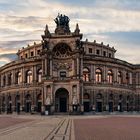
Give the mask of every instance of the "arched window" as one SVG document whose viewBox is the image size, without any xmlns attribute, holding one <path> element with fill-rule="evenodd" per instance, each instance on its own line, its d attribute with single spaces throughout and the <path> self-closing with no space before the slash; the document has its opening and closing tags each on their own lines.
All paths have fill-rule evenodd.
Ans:
<svg viewBox="0 0 140 140">
<path fill-rule="evenodd" d="M 128 94 L 127 98 L 127 102 L 130 100 L 130 96 Z"/>
<path fill-rule="evenodd" d="M 31 95 L 29 94 L 28 93 L 25 97 L 25 111 L 27 112 L 31 112 Z"/>
<path fill-rule="evenodd" d="M 122 100 L 123 98 L 123 96 L 121 95 L 119 95 L 119 100 Z"/>
<path fill-rule="evenodd" d="M 102 80 L 102 72 L 99 68 L 97 69 L 96 70 L 96 82 L 101 82 Z"/>
<path fill-rule="evenodd" d="M 12 101 L 11 100 L 11 96 L 9 94 L 8 98 L 8 102 Z"/>
<path fill-rule="evenodd" d="M 119 70 L 118 75 L 118 83 L 121 84 L 122 82 L 122 74 Z"/>
<path fill-rule="evenodd" d="M 88 68 L 84 68 L 83 71 L 83 81 L 89 81 L 89 72 Z"/>
<path fill-rule="evenodd" d="M 130 74 L 126 73 L 126 84 L 129 84 L 129 75 Z"/>
<path fill-rule="evenodd" d="M 27 83 L 32 83 L 32 79 L 33 81 L 32 76 L 32 71 L 28 70 L 30 71 L 27 71 L 26 75 L 26 79 Z"/>
<path fill-rule="evenodd" d="M 96 96 L 96 98 L 97 100 L 102 99 L 102 94 L 100 93 L 99 92 Z"/>
<path fill-rule="evenodd" d="M 90 97 L 88 93 L 85 93 L 84 95 L 84 99 L 90 99 Z"/>
<path fill-rule="evenodd" d="M 38 82 L 41 82 L 42 78 L 42 70 L 41 68 L 38 72 Z"/>
<path fill-rule="evenodd" d="M 113 100 L 114 97 L 112 93 L 109 95 L 109 100 Z"/>
<path fill-rule="evenodd" d="M 5 104 L 6 104 L 5 100 L 5 96 L 3 94 L 2 101 L 2 112 L 5 112 Z"/>
<path fill-rule="evenodd" d="M 107 79 L 108 83 L 113 83 L 113 74 L 111 70 L 108 71 Z"/>
<path fill-rule="evenodd" d="M 12 99 L 10 95 L 9 95 L 7 99 L 8 99 L 8 100 L 7 113 L 12 113 Z"/>
<path fill-rule="evenodd" d="M 20 101 L 20 95 L 16 95 L 15 99 L 15 103 L 18 101 Z"/>
<path fill-rule="evenodd" d="M 20 84 L 22 81 L 22 77 L 21 72 L 18 72 L 17 75 L 17 84 Z"/>
<path fill-rule="evenodd" d="M 28 93 L 25 97 L 26 102 L 31 101 L 31 95 L 29 94 Z"/>
<path fill-rule="evenodd" d="M 7 85 L 6 84 L 6 76 L 3 76 L 3 86 Z"/>
<path fill-rule="evenodd" d="M 12 74 L 10 74 L 12 73 L 8 74 L 8 85 L 11 85 L 12 83 Z"/>
<path fill-rule="evenodd" d="M 67 44 L 63 43 L 60 43 L 56 45 L 53 50 L 54 57 L 61 58 L 65 58 L 70 56 L 71 54 L 71 49 Z"/>
</svg>

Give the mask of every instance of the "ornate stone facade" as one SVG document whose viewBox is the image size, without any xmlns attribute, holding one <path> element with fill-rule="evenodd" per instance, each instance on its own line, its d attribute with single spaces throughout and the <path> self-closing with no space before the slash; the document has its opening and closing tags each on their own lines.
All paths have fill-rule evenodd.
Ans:
<svg viewBox="0 0 140 140">
<path fill-rule="evenodd" d="M 56 112 L 67 112 L 71 113 L 76 112 L 87 112 L 92 111 L 101 112 L 106 111 L 110 112 L 119 111 L 140 111 L 140 65 L 134 65 L 122 60 L 115 58 L 115 54 L 116 50 L 108 45 L 100 44 L 95 42 L 82 41 L 82 34 L 77 23 L 75 32 L 71 32 L 69 26 L 69 19 L 67 16 L 59 15 L 55 20 L 57 26 L 54 33 L 50 33 L 47 25 L 43 35 L 42 36 L 42 43 L 38 44 L 34 43 L 34 45 L 20 49 L 17 53 L 19 59 L 5 65 L 0 68 L 0 111 L 1 113 L 8 112 L 6 113 L 15 112 L 43 112 L 46 110 L 52 114 Z"/>
</svg>

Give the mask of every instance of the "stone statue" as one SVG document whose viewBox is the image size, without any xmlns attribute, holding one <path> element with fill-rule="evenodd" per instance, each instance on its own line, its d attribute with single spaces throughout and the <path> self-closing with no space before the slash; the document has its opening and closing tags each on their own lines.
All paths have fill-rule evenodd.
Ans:
<svg viewBox="0 0 140 140">
<path fill-rule="evenodd" d="M 72 102 L 73 105 L 77 105 L 78 103 L 77 98 L 78 97 L 74 96 Z"/>
<path fill-rule="evenodd" d="M 62 15 L 59 14 L 58 15 L 54 20 L 57 26 L 56 25 L 55 33 L 58 34 L 69 34 L 70 33 L 69 22 L 70 20 L 68 16 L 64 15 L 60 14 Z"/>
<path fill-rule="evenodd" d="M 48 105 L 52 104 L 51 103 L 51 101 L 50 97 L 47 97 L 45 104 Z"/>
<path fill-rule="evenodd" d="M 46 27 L 44 32 L 46 37 L 50 37 L 50 34 L 47 23 L 46 26 Z"/>
<path fill-rule="evenodd" d="M 78 35 L 79 35 L 80 31 L 78 23 L 76 25 L 75 34 Z"/>
<path fill-rule="evenodd" d="M 69 21 L 70 21 L 69 17 L 61 14 L 61 16 L 59 13 L 58 15 L 54 20 L 57 25 L 57 27 L 62 26 L 69 26 Z"/>
</svg>

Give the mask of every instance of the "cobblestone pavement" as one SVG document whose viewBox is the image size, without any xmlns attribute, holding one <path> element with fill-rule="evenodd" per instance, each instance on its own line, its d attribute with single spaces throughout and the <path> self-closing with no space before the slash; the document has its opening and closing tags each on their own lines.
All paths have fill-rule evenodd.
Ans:
<svg viewBox="0 0 140 140">
<path fill-rule="evenodd" d="M 75 134 L 75 140 L 140 140 L 140 116 L 109 116 L 105 118 L 96 118 L 82 119 L 78 119 L 78 118 L 74 120 Z"/>
<path fill-rule="evenodd" d="M 138 115 L 128 115 L 124 116 L 120 115 L 115 116 L 111 115 L 101 115 L 79 116 L 49 116 L 29 115 L 0 115 L 0 140 L 140 140 L 140 132 L 139 134 L 140 126 L 140 116 Z"/>
<path fill-rule="evenodd" d="M 0 118 L 0 122 L 3 120 L 5 120 L 2 125 L 0 123 L 0 140 L 68 140 L 72 139 L 71 133 L 72 121 L 69 117 L 57 116 L 25 116 L 19 115 L 21 116 L 15 116 L 11 115 L 11 117 L 3 116 L 3 114 Z M 12 122 L 15 122 L 15 124 L 11 123 Z M 7 122 L 11 122 L 8 124 L 7 123 Z M 4 125 L 5 123 L 5 127 Z"/>
<path fill-rule="evenodd" d="M 17 124 L 24 123 L 31 121 L 33 120 L 31 119 L 25 119 L 21 118 L 23 119 L 17 118 L 12 118 L 12 120 L 10 116 L 7 116 L 3 117 L 5 116 L 0 116 L 0 129 L 9 127 Z"/>
</svg>

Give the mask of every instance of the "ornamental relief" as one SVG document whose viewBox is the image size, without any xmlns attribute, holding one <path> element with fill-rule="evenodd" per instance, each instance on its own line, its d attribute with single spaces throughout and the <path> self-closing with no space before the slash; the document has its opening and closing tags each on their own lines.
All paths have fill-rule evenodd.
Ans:
<svg viewBox="0 0 140 140">
<path fill-rule="evenodd" d="M 64 62 L 66 63 L 58 62 L 54 62 L 53 65 L 53 70 L 57 70 L 55 71 L 62 69 L 64 69 L 70 71 L 72 70 L 72 63 L 70 62 Z"/>
</svg>

